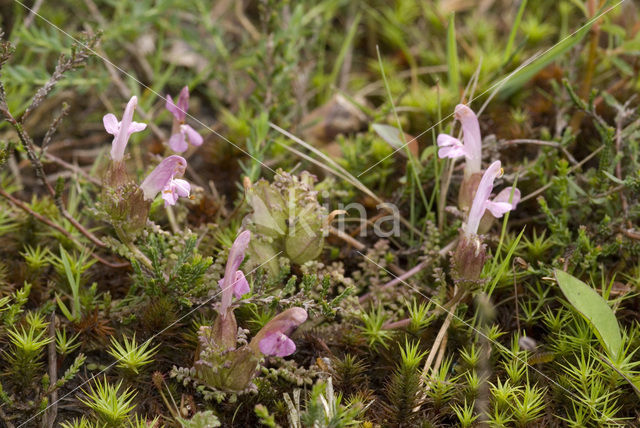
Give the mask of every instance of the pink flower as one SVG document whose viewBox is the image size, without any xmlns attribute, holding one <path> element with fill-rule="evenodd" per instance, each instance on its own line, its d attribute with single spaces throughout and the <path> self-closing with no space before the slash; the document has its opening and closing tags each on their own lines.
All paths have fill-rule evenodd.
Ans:
<svg viewBox="0 0 640 428">
<path fill-rule="evenodd" d="M 192 145 L 196 147 L 202 145 L 203 141 L 203 137 L 189 125 L 185 124 L 179 124 L 179 132 L 171 136 L 169 141 L 169 145 L 172 150 L 178 153 L 182 153 L 188 149 L 188 145 L 187 140 Z"/>
<path fill-rule="evenodd" d="M 162 192 L 162 197 L 165 202 L 165 206 L 174 205 L 179 197 L 188 197 L 190 192 L 190 184 L 186 181 L 174 177 L 183 175 L 186 169 L 187 163 L 183 157 L 177 155 L 173 155 L 164 159 L 145 179 L 140 186 L 144 193 L 144 200 L 153 200 L 159 192 Z"/>
<path fill-rule="evenodd" d="M 280 357 L 284 357 L 293 354 L 296 349 L 295 343 L 286 335 L 280 332 L 273 332 L 267 334 L 259 343 L 259 348 L 262 353 L 266 355 L 271 355 Z"/>
<path fill-rule="evenodd" d="M 295 344 L 287 335 L 296 328 L 307 320 L 307 312 L 302 308 L 294 307 L 286 310 L 275 317 L 266 324 L 256 335 L 252 340 L 249 345 L 254 351 L 263 353 L 265 355 L 272 355 L 282 357 L 290 355 L 296 350 Z"/>
<path fill-rule="evenodd" d="M 165 207 L 175 205 L 179 197 L 188 197 L 190 193 L 190 184 L 186 180 L 174 178 L 170 180 L 169 184 L 164 187 L 162 191 L 162 197 L 165 202 Z"/>
<path fill-rule="evenodd" d="M 238 270 L 244 259 L 245 253 L 251 238 L 251 233 L 245 230 L 238 235 L 233 244 L 229 252 L 228 260 L 225 269 L 225 274 L 221 281 L 222 293 L 220 313 L 222 317 L 226 316 L 227 310 L 231 305 L 232 298 L 234 294 L 238 298 L 249 291 L 249 285 L 244 276 L 243 272 Z"/>
<path fill-rule="evenodd" d="M 232 285 L 233 293 L 237 299 L 240 299 L 243 295 L 248 293 L 250 291 L 250 287 L 248 282 L 242 270 L 237 270 L 234 275 Z M 220 287 L 224 289 L 224 278 L 221 278 L 218 283 Z"/>
<path fill-rule="evenodd" d="M 468 107 L 462 104 L 458 104 L 455 109 L 454 116 L 462 124 L 463 138 L 464 143 L 458 139 L 447 134 L 439 134 L 437 138 L 437 143 L 440 148 L 437 155 L 441 158 L 456 158 L 464 156 L 466 160 L 465 176 L 481 171 L 481 146 L 482 142 L 478 120 L 474 112 Z"/>
<path fill-rule="evenodd" d="M 171 96 L 167 94 L 166 108 L 174 115 L 174 121 L 172 130 L 173 134 L 170 138 L 169 145 L 172 150 L 178 153 L 182 153 L 188 149 L 187 139 L 192 146 L 200 146 L 203 142 L 202 136 L 189 125 L 185 123 L 186 116 L 188 108 L 189 91 L 186 85 L 181 91 L 179 95 L 177 105 L 173 100 Z"/>
<path fill-rule="evenodd" d="M 132 120 L 135 108 L 137 104 L 137 97 L 133 96 L 127 104 L 123 116 L 122 121 L 119 122 L 114 114 L 109 113 L 103 117 L 103 123 L 106 130 L 109 134 L 114 135 L 114 139 L 112 143 L 111 153 L 111 157 L 114 162 L 119 162 L 123 160 L 126 146 L 131 133 L 143 131 L 147 125 L 143 123 L 133 122 Z"/>
<path fill-rule="evenodd" d="M 475 194 L 464 230 L 467 235 L 476 235 L 481 219 L 487 209 L 494 217 L 499 218 L 507 212 L 514 209 L 519 201 L 521 196 L 520 191 L 516 188 L 508 187 L 504 189 L 492 200 L 489 199 L 493 189 L 493 184 L 496 178 L 500 177 L 503 173 L 500 161 L 494 161 L 487 169 L 484 173 Z M 510 203 L 509 200 L 513 191 L 513 196 Z"/>
</svg>

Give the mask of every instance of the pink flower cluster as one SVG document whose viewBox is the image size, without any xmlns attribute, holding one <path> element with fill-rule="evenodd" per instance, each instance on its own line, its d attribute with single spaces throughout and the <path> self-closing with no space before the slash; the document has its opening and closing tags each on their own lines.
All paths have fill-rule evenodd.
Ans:
<svg viewBox="0 0 640 428">
<path fill-rule="evenodd" d="M 140 186 L 143 191 L 145 200 L 153 201 L 159 192 L 161 194 L 166 206 L 175 205 L 179 197 L 189 197 L 191 188 L 189 183 L 181 178 L 186 170 L 187 162 L 182 156 L 172 155 L 164 159 L 145 179 Z M 132 133 L 143 131 L 147 125 L 133 121 L 133 116 L 137 103 L 137 97 L 133 96 L 127 104 L 121 121 L 118 121 L 115 115 L 110 113 L 103 117 L 103 123 L 106 131 L 114 137 L 110 154 L 114 163 L 124 162 L 125 148 Z M 175 107 L 170 97 L 166 107 L 171 111 L 169 102 L 183 114 L 183 121 L 188 102 L 188 90 L 186 86 L 181 93 L 179 103 L 183 108 Z M 197 137 L 191 135 L 190 140 L 194 145 L 202 145 L 202 138 L 192 128 L 188 127 L 187 134 L 195 133 Z"/>
</svg>

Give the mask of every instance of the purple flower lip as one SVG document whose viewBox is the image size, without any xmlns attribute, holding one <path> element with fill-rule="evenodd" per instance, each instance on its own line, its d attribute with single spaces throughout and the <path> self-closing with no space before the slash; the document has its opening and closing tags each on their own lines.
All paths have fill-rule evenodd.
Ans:
<svg viewBox="0 0 640 428">
<path fill-rule="evenodd" d="M 296 328 L 307 320 L 308 316 L 307 312 L 303 308 L 297 307 L 292 307 L 279 314 L 267 323 L 256 335 L 251 341 L 250 346 L 257 352 L 259 351 L 265 355 L 271 355 L 283 357 L 290 355 L 296 350 L 295 344 L 287 335 Z"/>
<path fill-rule="evenodd" d="M 188 143 L 196 147 L 202 145 L 203 141 L 203 137 L 194 129 L 190 125 L 184 124 L 179 125 L 179 131 L 171 136 L 168 144 L 173 151 L 177 153 L 181 153 L 185 152 L 188 148 Z"/>
<path fill-rule="evenodd" d="M 242 270 L 237 270 L 233 278 L 232 283 L 233 295 L 238 299 L 242 298 L 243 295 L 250 292 L 250 286 Z M 218 283 L 220 287 L 224 290 L 224 284 L 225 278 L 223 277 Z"/>
<path fill-rule="evenodd" d="M 189 197 L 190 191 L 190 183 L 184 180 L 172 178 L 168 184 L 163 188 L 162 193 L 162 197 L 165 202 L 165 207 L 171 206 L 176 204 L 179 197 Z"/>
<path fill-rule="evenodd" d="M 259 349 L 263 354 L 281 357 L 289 356 L 295 352 L 296 346 L 294 342 L 286 335 L 280 332 L 270 332 L 259 342 Z"/>
<path fill-rule="evenodd" d="M 106 131 L 114 137 L 110 154 L 113 161 L 118 162 L 123 160 L 126 147 L 129 138 L 133 133 L 142 131 L 146 128 L 146 124 L 132 121 L 134 112 L 137 105 L 137 96 L 132 96 L 128 103 L 123 114 L 122 122 L 117 120 L 116 116 L 110 113 L 103 117 L 103 123 Z"/>
</svg>

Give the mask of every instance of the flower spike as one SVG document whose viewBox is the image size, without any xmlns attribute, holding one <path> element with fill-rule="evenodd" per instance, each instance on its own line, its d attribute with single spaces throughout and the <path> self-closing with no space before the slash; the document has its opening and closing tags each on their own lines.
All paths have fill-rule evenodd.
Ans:
<svg viewBox="0 0 640 428">
<path fill-rule="evenodd" d="M 132 96 L 128 103 L 123 114 L 122 121 L 119 122 L 114 114 L 109 113 L 103 117 L 103 123 L 106 131 L 110 134 L 114 136 L 110 155 L 114 162 L 119 162 L 123 160 L 126 146 L 129 138 L 132 133 L 143 131 L 147 125 L 143 123 L 133 122 L 133 116 L 137 102 L 137 96 Z"/>
</svg>

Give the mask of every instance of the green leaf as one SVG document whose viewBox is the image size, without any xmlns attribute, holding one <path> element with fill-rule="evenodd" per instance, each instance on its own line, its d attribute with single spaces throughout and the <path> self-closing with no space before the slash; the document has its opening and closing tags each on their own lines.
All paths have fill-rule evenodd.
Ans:
<svg viewBox="0 0 640 428">
<path fill-rule="evenodd" d="M 447 32 L 447 56 L 449 87 L 452 93 L 457 94 L 459 90 L 460 73 L 457 49 L 457 45 L 455 29 L 455 14 L 453 13 L 449 16 L 449 20 Z"/>
<path fill-rule="evenodd" d="M 606 171 L 602 171 L 609 179 L 615 183 L 622 185 L 626 183 L 624 181 L 619 179 L 613 175 Z"/>
<path fill-rule="evenodd" d="M 520 25 L 521 19 L 523 15 L 525 8 L 526 8 L 527 0 L 522 0 L 515 19 L 512 26 L 508 40 L 507 45 L 505 49 L 503 63 L 506 64 L 510 60 L 512 49 L 517 31 Z"/>
<path fill-rule="evenodd" d="M 437 147 L 438 146 L 432 145 L 427 147 L 422 151 L 422 152 L 420 156 L 420 162 L 423 163 L 436 153 Z"/>
<path fill-rule="evenodd" d="M 57 294 L 56 293 L 55 297 L 59 308 L 63 313 L 68 320 L 73 322 L 77 321 L 76 317 L 72 314 Z"/>
<path fill-rule="evenodd" d="M 396 127 L 384 124 L 372 124 L 371 126 L 376 133 L 394 149 L 398 149 L 404 146 L 404 142 L 403 137 L 400 130 Z"/>
<path fill-rule="evenodd" d="M 605 299 L 592 288 L 580 280 L 569 274 L 558 269 L 554 269 L 558 284 L 565 296 L 576 310 L 589 322 L 602 345 L 608 352 L 613 361 L 618 361 L 622 347 L 622 340 L 619 326 L 616 318 L 612 310 Z"/>
</svg>

